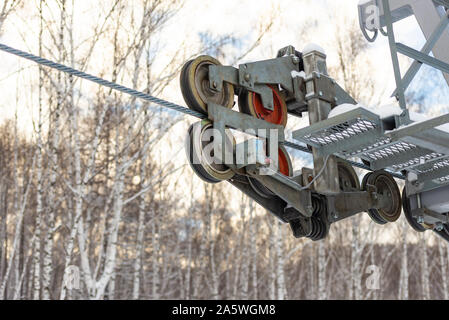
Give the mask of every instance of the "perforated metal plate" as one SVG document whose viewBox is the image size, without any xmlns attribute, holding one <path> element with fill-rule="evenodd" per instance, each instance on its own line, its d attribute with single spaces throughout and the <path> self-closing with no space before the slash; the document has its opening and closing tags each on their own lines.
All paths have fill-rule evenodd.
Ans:
<svg viewBox="0 0 449 320">
<path fill-rule="evenodd" d="M 374 170 L 387 169 L 391 171 L 400 171 L 404 170 L 416 173 L 420 181 L 428 181 L 434 184 L 449 184 L 449 155 L 430 148 L 428 143 L 419 146 L 419 139 L 415 139 L 412 144 L 409 140 L 410 136 L 403 136 L 398 139 L 392 138 L 388 131 L 384 131 L 384 123 L 378 115 L 363 108 L 357 108 L 293 132 L 293 137 L 315 148 L 322 155 L 333 154 L 346 159 L 359 157 L 370 163 L 370 167 Z M 449 133 L 439 131 L 435 138 L 435 145 L 441 140 L 441 135 L 449 137 Z M 430 134 L 439 130 L 429 130 Z"/>
</svg>

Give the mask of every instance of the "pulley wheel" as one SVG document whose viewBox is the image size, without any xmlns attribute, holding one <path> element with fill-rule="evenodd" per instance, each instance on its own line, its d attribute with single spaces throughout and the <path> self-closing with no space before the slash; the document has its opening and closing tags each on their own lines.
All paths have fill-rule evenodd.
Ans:
<svg viewBox="0 0 449 320">
<path fill-rule="evenodd" d="M 388 201 L 383 208 L 375 209 L 370 209 L 369 212 L 374 221 L 378 220 L 381 222 L 392 222 L 396 221 L 399 217 L 401 213 L 401 194 L 398 187 L 396 182 L 392 176 L 392 175 L 382 170 L 371 173 L 367 179 L 366 184 L 369 184 L 375 186 L 378 194 L 382 195 L 387 197 Z"/>
<path fill-rule="evenodd" d="M 368 208 L 367 213 L 372 220 L 376 223 L 382 225 L 383 225 L 389 222 L 387 221 L 380 216 L 377 209 L 369 209 Z M 363 177 L 362 182 L 362 190 L 366 191 L 367 190 L 366 187 L 368 179 L 373 172 L 369 172 Z"/>
<path fill-rule="evenodd" d="M 340 190 L 345 192 L 358 191 L 360 190 L 360 184 L 358 176 L 355 171 L 353 167 L 347 162 L 343 160 L 339 159 L 337 161 L 338 172 L 339 176 L 339 180 Z"/>
<path fill-rule="evenodd" d="M 218 183 L 218 182 L 231 179 L 235 173 L 228 167 L 224 164 L 219 163 L 214 156 L 213 143 L 213 125 L 209 120 L 204 120 L 190 126 L 188 133 L 188 139 L 186 139 L 186 150 L 189 163 L 194 172 L 203 180 L 209 183 Z M 234 150 L 233 139 L 228 136 L 226 142 L 228 150 Z M 196 129 L 195 126 L 199 126 Z"/>
<path fill-rule="evenodd" d="M 402 205 L 405 217 L 410 226 L 416 231 L 419 232 L 423 232 L 427 230 L 427 228 L 426 228 L 422 225 L 412 216 L 411 211 L 411 204 L 410 199 L 406 194 L 406 189 L 404 186 L 402 193 Z"/>
<path fill-rule="evenodd" d="M 232 84 L 224 82 L 221 92 L 213 89 L 210 87 L 209 78 L 209 65 L 222 65 L 219 61 L 207 55 L 203 55 L 187 62 L 182 68 L 180 78 L 180 85 L 182 94 L 187 106 L 191 109 L 207 115 L 207 103 L 212 102 L 227 108 L 232 108 L 234 104 L 234 88 Z"/>
<path fill-rule="evenodd" d="M 275 86 L 271 85 L 266 85 L 271 89 L 273 93 L 273 105 L 274 109 L 271 110 L 264 108 L 260 95 L 254 92 L 243 90 L 239 95 L 238 100 L 239 108 L 240 112 L 251 115 L 255 117 L 266 121 L 275 124 L 285 126 L 287 122 L 287 108 L 286 103 L 284 99 L 281 95 L 279 91 Z"/>
<path fill-rule="evenodd" d="M 279 146 L 278 151 L 278 161 L 279 165 L 278 172 L 286 176 L 292 176 L 293 170 L 291 160 L 284 146 Z M 271 198 L 277 195 L 271 191 L 260 182 L 256 179 L 248 176 L 249 183 L 254 191 L 259 195 L 265 198 Z"/>
</svg>

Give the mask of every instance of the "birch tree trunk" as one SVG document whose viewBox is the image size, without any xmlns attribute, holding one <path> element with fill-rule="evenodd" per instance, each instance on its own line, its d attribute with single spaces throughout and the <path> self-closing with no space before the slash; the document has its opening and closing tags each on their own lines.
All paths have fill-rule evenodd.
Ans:
<svg viewBox="0 0 449 320">
<path fill-rule="evenodd" d="M 48 135 L 53 137 L 50 152 L 50 164 L 52 168 L 50 175 L 50 185 L 48 191 L 47 226 L 44 245 L 43 268 L 43 277 L 42 281 L 43 291 L 43 299 L 48 301 L 51 297 L 51 291 L 50 287 L 51 283 L 51 277 L 53 270 L 53 266 L 52 262 L 53 256 L 53 242 L 55 230 L 55 212 L 56 208 L 55 201 L 56 182 L 58 167 L 59 130 L 60 122 L 60 113 L 63 103 L 63 99 L 61 73 L 58 73 L 57 78 L 57 100 L 56 107 L 54 111 L 54 121 L 51 134 Z M 66 11 L 66 0 L 61 0 L 59 39 L 58 47 L 59 57 L 58 62 L 62 63 L 64 58 L 64 34 Z"/>
<path fill-rule="evenodd" d="M 326 241 L 322 240 L 318 242 L 318 298 L 319 300 L 323 300 L 327 299 L 326 286 L 326 261 L 325 242 Z"/>
<path fill-rule="evenodd" d="M 448 261 L 445 257 L 444 245 L 445 246 L 447 246 L 447 243 L 443 243 L 443 241 L 439 239 L 438 240 L 438 247 L 439 251 L 440 263 L 441 272 L 443 296 L 444 300 L 448 300 L 449 298 L 448 285 L 447 281 L 448 281 L 447 275 L 448 269 L 448 265 L 447 261 Z"/>
<path fill-rule="evenodd" d="M 402 221 L 402 241 L 401 264 L 401 268 L 399 288 L 399 299 L 404 300 L 409 300 L 409 287 L 408 283 L 409 283 L 408 260 L 408 250 L 407 237 L 408 225 L 404 218 Z"/>
<path fill-rule="evenodd" d="M 39 65 L 39 85 L 38 102 L 39 108 L 37 132 L 37 191 L 36 200 L 37 204 L 36 209 L 36 221 L 35 228 L 36 240 L 34 246 L 34 253 L 33 260 L 34 268 L 33 285 L 34 283 L 33 299 L 36 300 L 40 299 L 41 283 L 41 271 L 40 267 L 41 259 L 41 222 L 43 211 L 43 152 L 42 129 L 42 93 L 44 83 L 42 67 Z M 42 3 L 40 3 L 39 8 L 40 19 L 39 38 L 39 55 L 42 56 L 42 42 L 43 26 Z"/>
<path fill-rule="evenodd" d="M 314 247 L 315 249 L 315 243 L 314 243 L 310 245 L 308 257 L 308 282 L 309 286 L 308 291 L 308 298 L 311 299 L 316 299 L 318 295 L 317 294 L 315 276 L 315 261 L 316 257 Z"/>
<path fill-rule="evenodd" d="M 361 248 L 359 236 L 360 230 L 360 217 L 353 217 L 352 220 L 352 226 L 351 259 L 351 271 L 352 281 L 350 295 L 351 299 L 355 299 L 357 300 L 361 299 L 362 295 L 361 280 Z"/>
<path fill-rule="evenodd" d="M 420 247 L 421 269 L 421 283 L 422 299 L 427 300 L 431 299 L 430 298 L 430 286 L 429 282 L 430 274 L 428 262 L 427 243 L 427 237 L 426 237 L 423 232 L 420 236 Z"/>
<path fill-rule="evenodd" d="M 257 271 L 258 273 L 257 263 L 258 265 L 257 242 L 256 231 L 258 228 L 258 222 L 254 218 L 254 205 L 253 200 L 249 200 L 249 229 L 250 243 L 251 265 L 252 291 L 252 299 L 257 300 L 258 298 L 258 278 Z"/>
<path fill-rule="evenodd" d="M 275 246 L 277 262 L 276 270 L 277 290 L 277 296 L 278 300 L 282 300 L 287 299 L 287 294 L 285 281 L 284 260 L 283 244 L 284 234 L 282 226 L 280 221 L 276 220 L 275 225 Z"/>
</svg>

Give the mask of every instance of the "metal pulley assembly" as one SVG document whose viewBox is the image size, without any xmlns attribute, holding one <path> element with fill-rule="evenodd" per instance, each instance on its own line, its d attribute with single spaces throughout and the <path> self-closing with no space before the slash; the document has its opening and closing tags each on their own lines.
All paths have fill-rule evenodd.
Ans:
<svg viewBox="0 0 449 320">
<path fill-rule="evenodd" d="M 210 183 L 227 181 L 272 213 L 282 221 L 290 224 L 294 237 L 307 237 L 313 240 L 319 240 L 326 237 L 333 223 L 367 210 L 373 220 L 381 224 L 395 221 L 401 213 L 401 196 L 395 181 L 391 175 L 384 171 L 376 171 L 366 176 L 361 187 L 357 174 L 348 162 L 329 154 L 322 154 L 314 143 L 307 143 L 313 151 L 314 169 L 307 168 L 294 172 L 289 154 L 284 146 L 285 139 L 284 130 L 289 115 L 301 117 L 303 112 L 308 112 L 312 127 L 325 122 L 331 109 L 339 103 L 355 102 L 327 73 L 325 54 L 314 45 L 301 53 L 290 46 L 279 50 L 277 57 L 273 59 L 242 64 L 237 68 L 221 65 L 219 61 L 209 56 L 201 56 L 186 63 L 182 69 L 180 83 L 184 100 L 190 109 L 203 113 L 208 119 L 194 124 L 189 128 L 186 148 L 189 162 L 194 172 L 203 180 Z M 237 144 L 233 134 L 236 130 L 253 137 Z M 238 95 L 238 111 L 234 111 L 234 95 Z"/>
<path fill-rule="evenodd" d="M 413 194 L 409 191 L 411 188 L 407 182 L 402 194 L 402 205 L 404 212 L 404 214 L 410 226 L 417 232 L 434 231 L 445 240 L 449 241 L 449 199 L 447 195 L 449 194 L 449 186 L 444 187 Z"/>
<path fill-rule="evenodd" d="M 226 82 L 221 91 L 218 91 L 209 85 L 209 66 L 217 66 L 221 65 L 219 61 L 212 57 L 204 55 L 196 58 L 185 63 L 181 71 L 180 80 L 182 94 L 189 108 L 202 113 L 207 113 L 207 103 L 211 101 L 227 108 L 232 108 L 234 104 L 234 90 L 233 85 Z"/>
<path fill-rule="evenodd" d="M 391 174 L 381 170 L 381 171 L 372 172 L 365 175 L 362 181 L 362 189 L 367 190 L 368 185 L 374 187 L 376 193 L 384 196 L 385 201 L 380 208 L 370 208 L 367 212 L 373 221 L 379 224 L 385 224 L 389 222 L 395 222 L 400 217 L 401 211 L 401 194 L 396 182 Z"/>
</svg>

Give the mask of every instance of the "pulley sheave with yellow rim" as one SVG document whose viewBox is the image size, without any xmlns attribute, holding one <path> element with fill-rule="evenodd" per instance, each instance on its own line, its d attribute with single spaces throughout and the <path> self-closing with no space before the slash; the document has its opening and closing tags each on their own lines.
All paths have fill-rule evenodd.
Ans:
<svg viewBox="0 0 449 320">
<path fill-rule="evenodd" d="M 379 224 L 385 224 L 389 222 L 395 222 L 400 217 L 402 206 L 401 194 L 396 182 L 391 174 L 390 174 L 385 171 L 382 170 L 369 173 L 365 176 L 362 182 L 362 189 L 367 190 L 367 185 L 373 185 L 376 189 L 377 193 L 387 198 L 382 208 L 377 208 L 369 209 L 368 212 L 373 221 Z"/>
<path fill-rule="evenodd" d="M 224 81 L 221 92 L 210 87 L 209 74 L 209 66 L 214 65 L 222 65 L 217 59 L 206 55 L 202 55 L 185 63 L 181 71 L 180 82 L 181 92 L 186 103 L 189 108 L 204 114 L 207 114 L 207 103 L 211 102 L 228 108 L 232 108 L 234 104 L 234 88 L 232 84 L 225 82 Z"/>
<path fill-rule="evenodd" d="M 235 174 L 230 168 L 216 158 L 214 154 L 213 141 L 214 141 L 213 128 L 213 124 L 207 120 L 203 120 L 190 126 L 188 132 L 188 136 L 186 140 L 186 150 L 189 163 L 194 172 L 204 181 L 210 183 L 217 183 L 222 181 L 231 179 Z M 227 151 L 233 152 L 235 144 L 233 138 L 228 135 L 225 140 Z"/>
</svg>

